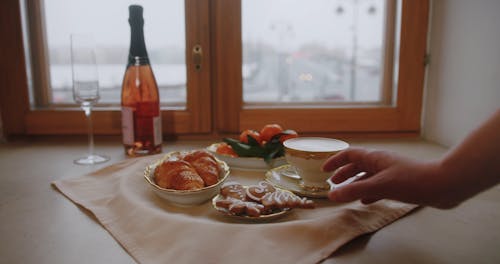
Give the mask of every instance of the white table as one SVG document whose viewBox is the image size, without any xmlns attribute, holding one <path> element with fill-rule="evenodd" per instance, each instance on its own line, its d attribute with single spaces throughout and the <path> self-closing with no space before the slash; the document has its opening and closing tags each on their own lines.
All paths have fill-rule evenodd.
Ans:
<svg viewBox="0 0 500 264">
<path fill-rule="evenodd" d="M 77 206 L 52 187 L 50 183 L 59 179 L 76 177 L 126 158 L 119 138 L 99 138 L 96 142 L 96 151 L 110 156 L 112 161 L 97 166 L 87 167 L 73 164 L 71 160 L 86 153 L 87 147 L 85 139 L 64 138 L 44 138 L 19 140 L 8 143 L 0 143 L 0 263 L 135 263 L 131 257 L 95 219 L 89 212 Z M 500 263 L 500 186 L 496 186 L 451 210 L 440 210 L 429 208 L 421 208 L 372 234 L 359 237 L 347 244 L 331 256 L 325 263 Z M 354 145 L 393 150 L 415 158 L 428 159 L 437 158 L 447 150 L 437 145 L 419 140 L 393 140 L 349 141 Z M 210 141 L 178 141 L 165 143 L 163 151 L 201 148 L 209 145 Z"/>
</svg>

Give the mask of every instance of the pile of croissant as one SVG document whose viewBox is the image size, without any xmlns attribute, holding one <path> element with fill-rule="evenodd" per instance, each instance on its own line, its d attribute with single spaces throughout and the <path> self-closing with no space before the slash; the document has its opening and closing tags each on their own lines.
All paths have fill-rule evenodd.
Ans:
<svg viewBox="0 0 500 264">
<path fill-rule="evenodd" d="M 177 156 L 173 159 L 169 159 L 164 161 L 155 168 L 154 173 L 154 180 L 157 185 L 165 189 L 186 190 L 196 190 L 216 184 L 219 180 L 219 176 L 221 169 L 218 163 L 213 155 L 203 150 L 197 150 Z"/>
</svg>

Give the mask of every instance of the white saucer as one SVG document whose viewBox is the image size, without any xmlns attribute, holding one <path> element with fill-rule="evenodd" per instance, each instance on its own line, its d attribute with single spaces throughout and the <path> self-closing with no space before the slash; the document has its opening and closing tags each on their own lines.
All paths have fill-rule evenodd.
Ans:
<svg viewBox="0 0 500 264">
<path fill-rule="evenodd" d="M 315 190 L 308 188 L 304 188 L 300 176 L 296 174 L 295 169 L 288 164 L 282 166 L 271 169 L 266 172 L 265 177 L 266 181 L 279 188 L 285 189 L 290 191 L 298 195 L 313 198 L 326 198 L 328 194 L 329 190 Z M 328 184 L 332 187 L 332 183 L 328 180 Z"/>
</svg>

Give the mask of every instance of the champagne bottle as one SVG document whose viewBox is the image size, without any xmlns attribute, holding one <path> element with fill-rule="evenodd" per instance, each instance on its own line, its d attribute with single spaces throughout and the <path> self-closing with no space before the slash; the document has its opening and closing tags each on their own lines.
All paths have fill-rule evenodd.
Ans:
<svg viewBox="0 0 500 264">
<path fill-rule="evenodd" d="M 129 22 L 131 30 L 131 38 L 129 56 L 125 74 L 123 80 L 121 97 L 122 117 L 122 127 L 123 141 L 126 155 L 131 156 L 137 156 L 153 154 L 161 152 L 162 144 L 161 119 L 159 103 L 159 93 L 157 84 L 151 67 L 146 49 L 143 27 L 144 27 L 143 12 L 143 8 L 138 5 L 131 5 L 129 8 Z"/>
</svg>

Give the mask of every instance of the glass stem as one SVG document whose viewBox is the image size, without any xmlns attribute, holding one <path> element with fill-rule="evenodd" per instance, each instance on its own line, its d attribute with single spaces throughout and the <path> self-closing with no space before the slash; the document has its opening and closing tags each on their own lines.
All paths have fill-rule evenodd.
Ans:
<svg viewBox="0 0 500 264">
<path fill-rule="evenodd" d="M 87 121 L 88 133 L 88 139 L 89 143 L 88 150 L 88 156 L 90 157 L 94 155 L 94 142 L 93 135 L 92 116 L 92 105 L 88 103 L 84 103 L 82 106 L 83 110 L 84 110 Z"/>
</svg>

